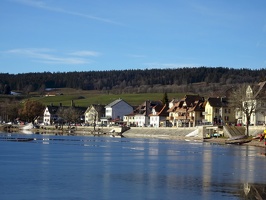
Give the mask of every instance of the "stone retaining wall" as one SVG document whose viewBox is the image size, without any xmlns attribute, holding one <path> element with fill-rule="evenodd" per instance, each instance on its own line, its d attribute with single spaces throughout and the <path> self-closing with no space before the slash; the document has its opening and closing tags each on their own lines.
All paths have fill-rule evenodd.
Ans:
<svg viewBox="0 0 266 200">
<path fill-rule="evenodd" d="M 204 135 L 205 137 L 206 127 L 202 126 L 198 126 L 200 127 L 182 127 L 176 128 L 178 127 L 164 128 L 160 127 L 160 128 L 137 127 L 132 127 L 128 130 L 122 134 L 126 137 L 138 137 L 157 138 L 180 138 L 184 137 L 188 134 L 194 132 L 192 131 L 198 130 L 198 136 L 195 138 L 202 139 Z M 256 136 L 264 131 L 265 128 L 262 126 L 251 126 L 249 130 L 249 135 L 252 136 Z"/>
<path fill-rule="evenodd" d="M 128 137 L 136 137 L 155 138 L 163 138 L 167 139 L 172 138 L 184 137 L 188 134 L 198 129 L 197 128 L 197 127 L 178 128 L 174 127 L 170 128 L 161 128 L 163 127 L 158 128 L 140 127 L 131 127 L 131 128 L 123 133 L 123 136 Z"/>
</svg>

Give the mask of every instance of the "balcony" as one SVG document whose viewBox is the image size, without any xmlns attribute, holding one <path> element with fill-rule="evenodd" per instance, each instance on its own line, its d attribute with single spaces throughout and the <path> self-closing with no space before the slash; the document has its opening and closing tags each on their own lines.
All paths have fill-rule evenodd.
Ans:
<svg viewBox="0 0 266 200">
<path fill-rule="evenodd" d="M 172 116 L 170 117 L 166 117 L 166 120 L 173 121 L 174 119 L 174 117 Z"/>
</svg>

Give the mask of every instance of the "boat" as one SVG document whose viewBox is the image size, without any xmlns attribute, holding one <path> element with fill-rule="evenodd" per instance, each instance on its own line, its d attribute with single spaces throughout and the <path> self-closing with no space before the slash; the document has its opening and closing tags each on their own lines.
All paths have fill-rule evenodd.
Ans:
<svg viewBox="0 0 266 200">
<path fill-rule="evenodd" d="M 32 134 L 34 133 L 30 130 L 26 129 L 21 129 L 21 133 L 26 134 Z"/>
<path fill-rule="evenodd" d="M 232 139 L 230 138 L 226 140 L 225 143 L 226 144 L 234 144 L 241 145 L 241 144 L 250 142 L 253 140 L 250 138 L 246 138 Z"/>
<path fill-rule="evenodd" d="M 8 141 L 19 142 L 27 142 L 35 140 L 34 138 L 15 138 L 11 137 L 13 138 L 7 137 L 3 138 L 0 138 L 0 140 Z"/>
<path fill-rule="evenodd" d="M 121 138 L 124 136 L 120 135 L 112 135 L 114 134 L 110 135 L 110 137 Z"/>
<path fill-rule="evenodd" d="M 238 136 L 229 137 L 231 138 L 227 139 L 229 141 L 238 140 L 245 139 L 249 138 L 245 135 L 236 135 Z"/>
<path fill-rule="evenodd" d="M 32 123 L 28 123 L 28 124 L 22 127 L 19 128 L 22 130 L 29 130 L 34 128 L 33 124 Z"/>
</svg>

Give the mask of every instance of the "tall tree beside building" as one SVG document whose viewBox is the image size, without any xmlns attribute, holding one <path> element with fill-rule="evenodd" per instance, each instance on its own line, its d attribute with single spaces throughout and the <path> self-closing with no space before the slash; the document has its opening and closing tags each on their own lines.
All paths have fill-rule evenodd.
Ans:
<svg viewBox="0 0 266 200">
<path fill-rule="evenodd" d="M 245 84 L 241 84 L 243 85 L 240 85 L 236 88 L 234 88 L 230 95 L 230 99 L 229 102 L 232 107 L 235 108 L 236 112 L 242 114 L 242 120 L 244 116 L 246 120 L 246 135 L 249 136 L 249 130 L 250 122 L 252 114 L 259 111 L 260 110 L 259 101 L 261 100 L 261 96 L 256 94 L 258 93 L 257 92 L 254 94 L 252 89 L 250 85 Z"/>
<path fill-rule="evenodd" d="M 10 95 L 11 93 L 11 89 L 10 85 L 6 84 L 5 83 L 4 88 L 3 94 Z"/>
<path fill-rule="evenodd" d="M 64 121 L 68 123 L 76 123 L 78 120 L 79 116 L 80 116 L 78 112 L 75 108 L 71 106 L 72 107 L 63 107 L 59 108 L 59 109 L 57 113 L 58 116 L 64 120 L 62 121 Z"/>
<path fill-rule="evenodd" d="M 37 101 L 29 100 L 27 100 L 23 105 L 21 109 L 19 109 L 19 116 L 22 120 L 30 122 L 34 122 L 34 119 L 39 116 L 42 116 L 45 108 L 45 106 L 41 103 Z"/>
</svg>

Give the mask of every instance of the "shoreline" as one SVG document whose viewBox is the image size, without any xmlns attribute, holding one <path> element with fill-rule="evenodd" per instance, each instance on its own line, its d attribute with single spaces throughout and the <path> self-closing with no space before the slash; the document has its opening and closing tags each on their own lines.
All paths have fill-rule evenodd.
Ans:
<svg viewBox="0 0 266 200">
<path fill-rule="evenodd" d="M 228 138 L 220 137 L 216 138 L 216 137 L 209 138 L 207 139 L 203 139 L 199 137 L 195 137 L 177 136 L 173 136 L 151 135 L 147 135 L 139 136 L 141 135 L 138 135 L 134 136 L 128 136 L 128 138 L 137 138 L 156 139 L 160 139 L 171 140 L 184 141 L 193 142 L 198 142 L 214 144 L 225 145 L 248 146 L 252 146 L 256 147 L 265 148 L 264 139 L 263 141 L 259 141 L 259 139 L 253 139 L 249 142 L 240 144 L 227 144 L 226 142 Z M 125 137 L 127 137 L 126 135 Z"/>
<path fill-rule="evenodd" d="M 92 136 L 102 136 L 121 135 L 127 138 L 134 138 L 161 139 L 170 140 L 189 141 L 193 141 L 202 142 L 225 145 L 238 145 L 253 146 L 258 147 L 265 148 L 264 140 L 259 142 L 259 139 L 253 139 L 249 142 L 240 144 L 227 144 L 226 142 L 228 138 L 222 137 L 217 138 L 215 137 L 204 139 L 198 136 L 187 137 L 186 135 L 198 129 L 197 127 L 182 127 L 178 128 L 174 127 L 168 128 L 159 127 L 161 128 L 138 127 L 134 127 L 129 129 L 122 133 L 117 132 L 113 132 L 114 129 L 117 129 L 117 127 L 100 127 L 102 128 L 97 127 L 95 131 L 92 127 L 75 126 L 75 129 L 68 129 L 67 126 L 62 130 L 57 129 L 53 126 L 44 126 L 37 129 L 24 130 L 26 131 L 41 134 L 58 134 L 69 135 Z M 9 131 L 1 129 L 3 132 L 22 132 L 23 130 L 18 127 L 10 127 Z M 256 133 L 263 130 L 263 126 L 258 128 L 254 129 Z"/>
</svg>

